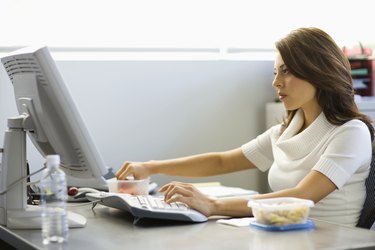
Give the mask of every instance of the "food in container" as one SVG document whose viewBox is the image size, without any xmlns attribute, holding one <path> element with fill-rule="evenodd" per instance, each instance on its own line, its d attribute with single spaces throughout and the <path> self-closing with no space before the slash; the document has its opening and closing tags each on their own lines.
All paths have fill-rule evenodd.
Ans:
<svg viewBox="0 0 375 250">
<path fill-rule="evenodd" d="M 112 178 L 112 179 L 107 180 L 108 188 L 110 193 L 125 193 L 135 195 L 147 195 L 148 193 L 148 189 L 149 179 L 136 180 L 132 179 L 122 180 L 117 180 L 116 178 Z"/>
<path fill-rule="evenodd" d="M 266 199 L 250 200 L 247 205 L 252 208 L 253 214 L 257 222 L 267 225 L 278 225 L 299 224 L 306 223 L 310 210 L 310 208 L 314 206 L 314 202 L 310 200 L 290 197 L 284 197 L 280 198 L 272 198 Z"/>
</svg>

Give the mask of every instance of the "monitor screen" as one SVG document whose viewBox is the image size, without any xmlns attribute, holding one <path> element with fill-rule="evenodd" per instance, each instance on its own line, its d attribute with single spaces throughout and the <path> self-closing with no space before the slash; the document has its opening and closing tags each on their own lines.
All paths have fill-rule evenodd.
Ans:
<svg viewBox="0 0 375 250">
<path fill-rule="evenodd" d="M 23 126 L 31 140 L 43 157 L 50 154 L 56 154 L 60 155 L 61 161 L 61 167 L 66 174 L 68 186 L 89 187 L 104 190 L 108 189 L 103 176 L 107 174 L 108 170 L 91 137 L 82 119 L 51 55 L 48 47 L 28 47 L 13 52 L 1 59 L 7 73 L 13 85 L 18 110 L 20 115 L 25 116 L 24 122 Z"/>
</svg>

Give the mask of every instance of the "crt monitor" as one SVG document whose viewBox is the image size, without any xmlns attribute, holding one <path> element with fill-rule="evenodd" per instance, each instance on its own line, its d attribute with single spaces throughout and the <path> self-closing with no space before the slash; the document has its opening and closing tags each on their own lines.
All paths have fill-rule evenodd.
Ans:
<svg viewBox="0 0 375 250">
<path fill-rule="evenodd" d="M 67 182 L 69 186 L 85 187 L 90 187 L 103 190 L 107 190 L 107 186 L 103 176 L 107 174 L 108 170 L 91 137 L 82 119 L 51 55 L 48 47 L 27 47 L 13 52 L 2 58 L 1 61 L 13 85 L 18 110 L 20 115 L 27 117 L 25 120 L 25 129 L 29 137 L 43 157 L 49 154 L 59 154 L 61 158 L 61 167 L 66 174 L 67 178 Z"/>
</svg>

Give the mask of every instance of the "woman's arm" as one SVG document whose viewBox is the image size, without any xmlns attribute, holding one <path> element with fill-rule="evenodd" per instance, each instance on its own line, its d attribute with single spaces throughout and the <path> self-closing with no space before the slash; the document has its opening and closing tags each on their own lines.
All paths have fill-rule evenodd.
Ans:
<svg viewBox="0 0 375 250">
<path fill-rule="evenodd" d="M 137 179 L 147 178 L 149 176 L 153 174 L 163 174 L 176 176 L 193 177 L 202 177 L 223 174 L 248 169 L 256 167 L 243 155 L 241 148 L 236 149 L 224 152 L 202 154 L 186 157 L 168 160 L 156 161 L 151 161 L 142 163 L 134 162 L 125 162 L 115 176 L 119 179 L 126 179 L 129 175 L 133 175 Z"/>
<path fill-rule="evenodd" d="M 252 216 L 252 211 L 247 205 L 248 199 L 244 198 L 226 198 L 218 199 L 206 196 L 201 193 L 191 184 L 177 182 L 173 182 L 162 187 L 160 191 L 165 193 L 165 200 L 169 203 L 178 201 L 186 203 L 189 206 L 201 212 L 207 216 L 216 215 L 223 215 L 240 217 L 241 216 Z M 282 197 L 293 197 L 309 199 L 316 203 L 325 197 L 336 189 L 336 187 L 331 180 L 321 173 L 317 171 L 313 170 L 304 178 L 301 181 L 296 187 L 275 192 L 274 192 L 252 196 L 252 199 L 260 199 Z"/>
<path fill-rule="evenodd" d="M 264 198 L 287 197 L 293 197 L 307 199 L 311 200 L 315 203 L 319 202 L 322 199 L 328 195 L 332 192 L 337 189 L 336 185 L 327 177 L 323 174 L 317 171 L 313 170 L 299 182 L 296 187 L 291 188 L 265 194 L 260 195 L 255 198 Z"/>
</svg>

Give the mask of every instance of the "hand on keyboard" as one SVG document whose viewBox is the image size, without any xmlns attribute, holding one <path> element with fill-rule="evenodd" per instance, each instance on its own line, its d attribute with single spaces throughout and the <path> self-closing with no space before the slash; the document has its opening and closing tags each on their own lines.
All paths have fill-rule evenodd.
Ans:
<svg viewBox="0 0 375 250">
<path fill-rule="evenodd" d="M 207 216 L 214 214 L 214 204 L 215 198 L 206 196 L 201 192 L 193 185 L 189 183 L 176 182 L 172 182 L 165 185 L 159 191 L 164 193 L 165 198 L 164 198 L 167 203 L 180 202 L 184 203 L 191 208 L 196 210 Z"/>
<path fill-rule="evenodd" d="M 119 194 L 102 192 L 96 194 L 92 193 L 87 195 L 87 198 L 92 201 L 96 201 L 106 206 L 121 209 L 130 212 L 135 218 L 135 223 L 141 218 L 149 218 L 173 220 L 196 222 L 203 222 L 207 221 L 207 217 L 201 213 L 195 210 L 190 208 L 185 204 L 180 202 L 166 203 L 162 197 L 132 195 L 126 194 Z"/>
<path fill-rule="evenodd" d="M 179 202 L 167 203 L 165 202 L 163 197 L 143 196 L 135 196 L 131 199 L 133 199 L 134 203 L 138 203 L 140 207 L 148 209 L 165 210 L 174 210 L 185 211 L 189 208 L 186 204 Z"/>
</svg>

